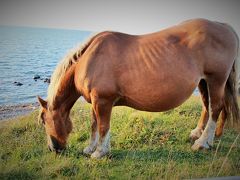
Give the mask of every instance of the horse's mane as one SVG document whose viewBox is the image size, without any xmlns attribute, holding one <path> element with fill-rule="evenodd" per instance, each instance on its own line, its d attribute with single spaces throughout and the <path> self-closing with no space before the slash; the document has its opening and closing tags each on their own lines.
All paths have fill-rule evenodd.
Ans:
<svg viewBox="0 0 240 180">
<path fill-rule="evenodd" d="M 48 91 L 47 100 L 49 105 L 52 106 L 54 101 L 62 79 L 66 73 L 67 71 L 72 65 L 73 64 L 77 63 L 78 60 L 81 55 L 85 52 L 87 48 L 91 43 L 95 37 L 96 36 L 92 36 L 87 42 L 82 45 L 79 45 L 68 52 L 65 56 L 56 67 L 51 77 L 50 86 L 49 84 Z"/>
</svg>

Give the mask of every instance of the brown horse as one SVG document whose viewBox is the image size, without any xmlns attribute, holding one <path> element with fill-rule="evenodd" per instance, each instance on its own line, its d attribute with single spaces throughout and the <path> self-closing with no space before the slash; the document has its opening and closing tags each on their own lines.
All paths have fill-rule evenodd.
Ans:
<svg viewBox="0 0 240 180">
<path fill-rule="evenodd" d="M 57 67 L 52 76 L 48 92 L 47 102 L 38 97 L 41 107 L 40 116 L 45 127 L 48 140 L 48 145 L 50 150 L 58 152 L 65 148 L 68 135 L 72 129 L 72 124 L 69 117 L 69 112 L 78 98 L 82 95 L 92 106 L 92 132 L 89 146 L 84 149 L 84 153 L 91 154 L 91 158 L 99 158 L 107 154 L 110 150 L 110 137 L 109 132 L 112 107 L 122 105 L 132 107 L 139 110 L 154 112 L 159 111 L 165 111 L 177 107 L 190 97 L 195 88 L 199 88 L 203 103 L 202 114 L 197 127 L 192 131 L 190 137 L 196 140 L 192 147 L 193 151 L 202 148 L 208 148 L 213 145 L 215 130 L 217 135 L 221 134 L 225 120 L 230 118 L 235 122 L 239 121 L 239 111 L 236 98 L 236 71 L 235 67 L 239 46 L 239 41 L 237 35 L 229 25 L 202 19 L 196 19 L 187 21 L 175 26 L 156 33 L 138 36 L 114 32 L 102 32 L 90 39 L 84 46 L 69 54 Z M 216 122 L 221 111 L 222 113 L 221 123 L 216 132 Z"/>
</svg>

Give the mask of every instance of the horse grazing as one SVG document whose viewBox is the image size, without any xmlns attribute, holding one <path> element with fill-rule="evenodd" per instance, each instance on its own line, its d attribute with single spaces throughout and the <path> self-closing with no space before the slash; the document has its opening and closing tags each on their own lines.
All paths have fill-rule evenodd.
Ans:
<svg viewBox="0 0 240 180">
<path fill-rule="evenodd" d="M 48 91 L 47 101 L 37 97 L 41 106 L 40 117 L 45 127 L 48 141 L 48 146 L 51 151 L 59 152 L 66 147 L 67 138 L 72 129 L 72 124 L 69 117 L 70 110 L 79 97 L 83 96 L 87 102 L 92 104 L 92 118 L 90 144 L 83 150 L 85 154 L 89 154 L 93 158 L 100 158 L 110 152 L 110 119 L 112 108 L 116 106 L 127 106 L 144 111 L 156 112 L 165 111 L 177 107 L 190 97 L 195 88 L 199 88 L 203 103 L 201 117 L 196 128 L 190 132 L 190 138 L 196 140 L 191 149 L 196 150 L 213 146 L 214 136 L 222 134 L 224 122 L 230 119 L 235 122 L 239 122 L 239 110 L 236 94 L 236 65 L 239 46 L 239 39 L 234 30 L 228 25 L 203 19 L 194 19 L 155 33 L 143 35 L 130 35 L 117 32 L 103 32 L 94 36 L 82 47 L 68 54 L 57 67 L 52 76 Z M 219 127 L 216 123 L 220 113 L 222 113 Z"/>
</svg>

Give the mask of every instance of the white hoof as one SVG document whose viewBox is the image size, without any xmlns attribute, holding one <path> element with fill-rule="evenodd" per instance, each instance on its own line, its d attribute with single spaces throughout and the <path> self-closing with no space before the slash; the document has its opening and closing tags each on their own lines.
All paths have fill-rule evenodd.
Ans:
<svg viewBox="0 0 240 180">
<path fill-rule="evenodd" d="M 91 155 L 95 150 L 95 148 L 91 148 L 89 145 L 88 147 L 84 148 L 83 153 L 87 155 Z"/>
<path fill-rule="evenodd" d="M 102 151 L 96 150 L 95 152 L 91 154 L 91 158 L 95 159 L 99 159 L 108 154 L 110 152 L 108 151 Z"/>
<path fill-rule="evenodd" d="M 190 139 L 195 140 L 199 139 L 202 134 L 203 130 L 197 127 L 191 131 L 190 135 Z"/>
<path fill-rule="evenodd" d="M 207 144 L 207 140 L 206 142 L 202 141 L 199 139 L 197 140 L 196 140 L 194 144 L 193 144 L 191 148 L 193 151 L 197 151 L 203 149 L 209 149 L 210 147 L 208 143 Z"/>
</svg>

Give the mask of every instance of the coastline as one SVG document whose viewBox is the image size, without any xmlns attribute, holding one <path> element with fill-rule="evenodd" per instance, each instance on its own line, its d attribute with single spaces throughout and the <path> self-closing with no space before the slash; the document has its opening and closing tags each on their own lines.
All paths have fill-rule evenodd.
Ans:
<svg viewBox="0 0 240 180">
<path fill-rule="evenodd" d="M 22 103 L 10 105 L 0 105 L 0 122 L 3 121 L 7 121 L 17 117 L 22 116 L 34 111 L 35 110 L 39 108 L 39 103 L 37 102 L 33 102 L 35 103 Z M 76 101 L 86 102 L 84 98 L 82 97 L 81 97 Z"/>
<path fill-rule="evenodd" d="M 14 105 L 0 105 L 0 121 L 9 120 L 15 117 L 16 117 L 20 116 L 25 115 L 37 109 L 39 106 L 37 102 L 33 103 L 18 104 Z"/>
</svg>

